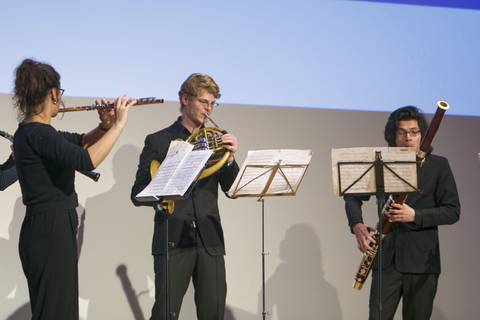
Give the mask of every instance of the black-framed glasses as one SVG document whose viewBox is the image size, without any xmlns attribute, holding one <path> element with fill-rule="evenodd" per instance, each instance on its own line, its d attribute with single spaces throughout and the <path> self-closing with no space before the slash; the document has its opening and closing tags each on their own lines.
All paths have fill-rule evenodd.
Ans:
<svg viewBox="0 0 480 320">
<path fill-rule="evenodd" d="M 209 107 L 207 106 L 211 106 L 212 108 L 216 108 L 220 105 L 219 104 L 216 100 L 212 101 L 211 102 L 206 99 L 201 98 L 197 98 L 195 97 L 196 100 L 204 106 Z"/>
<path fill-rule="evenodd" d="M 63 97 L 63 95 L 65 91 L 65 89 L 60 88 L 58 89 L 61 97 L 62 95 Z"/>
<path fill-rule="evenodd" d="M 406 135 L 410 135 L 412 137 L 416 137 L 422 132 L 419 130 L 412 130 L 408 131 L 400 129 L 398 129 L 396 134 L 399 136 L 404 138 L 408 136 Z"/>
</svg>

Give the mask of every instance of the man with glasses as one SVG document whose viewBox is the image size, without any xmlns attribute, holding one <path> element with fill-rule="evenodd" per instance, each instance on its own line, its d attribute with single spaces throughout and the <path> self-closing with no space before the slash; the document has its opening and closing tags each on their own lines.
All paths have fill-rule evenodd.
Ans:
<svg viewBox="0 0 480 320">
<path fill-rule="evenodd" d="M 226 133 L 221 136 L 222 142 L 231 153 L 226 165 L 214 174 L 197 182 L 188 198 L 175 201 L 175 212 L 169 219 L 169 287 L 171 319 L 178 319 L 182 301 L 191 279 L 194 285 L 197 314 L 199 320 L 215 319 L 223 320 L 226 296 L 226 282 L 224 256 L 224 240 L 217 201 L 219 184 L 224 192 L 228 191 L 239 170 L 233 156 L 237 149 L 239 143 L 234 135 Z M 178 139 L 184 140 L 202 127 L 217 105 L 216 99 L 220 98 L 220 91 L 218 86 L 209 75 L 194 73 L 185 80 L 179 91 L 180 109 L 181 115 L 171 126 L 147 136 L 145 140 L 145 145 L 140 156 L 135 182 L 132 188 L 131 199 L 135 206 L 146 205 L 135 200 L 135 196 L 146 187 L 151 180 L 150 171 L 150 164 L 153 159 L 162 162 L 166 155 L 171 141 Z M 155 217 L 152 251 L 154 258 L 155 286 L 156 293 L 151 320 L 165 319 L 164 247 L 163 227 L 164 219 Z"/>
<path fill-rule="evenodd" d="M 394 203 L 388 210 L 388 218 L 392 223 L 392 232 L 383 241 L 382 284 L 381 292 L 382 310 L 381 319 L 393 319 L 396 310 L 401 297 L 403 305 L 403 319 L 430 319 L 440 271 L 440 257 L 438 235 L 438 225 L 454 224 L 459 219 L 460 205 L 454 178 L 447 159 L 433 154 L 430 149 L 419 171 L 419 186 L 420 192 L 408 197 L 405 204 Z M 416 107 L 406 106 L 391 113 L 385 127 L 384 137 L 390 147 L 413 147 L 419 151 L 421 141 L 427 130 L 427 122 L 424 116 Z M 349 225 L 356 238 L 359 251 L 366 252 L 373 249 L 370 244 L 375 241 L 368 231 L 374 228 L 363 223 L 361 206 L 363 201 L 367 201 L 370 197 L 345 196 L 345 206 Z M 378 298 L 378 270 L 375 260 L 373 268 L 369 307 L 369 319 L 379 319 Z"/>
</svg>

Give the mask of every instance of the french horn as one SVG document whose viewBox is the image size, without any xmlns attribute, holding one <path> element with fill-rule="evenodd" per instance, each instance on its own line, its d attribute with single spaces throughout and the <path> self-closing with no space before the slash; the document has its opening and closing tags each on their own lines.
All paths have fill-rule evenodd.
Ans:
<svg viewBox="0 0 480 320">
<path fill-rule="evenodd" d="M 214 153 L 210 157 L 205 166 L 194 181 L 198 181 L 206 178 L 214 174 L 224 166 L 231 154 L 231 152 L 223 145 L 221 137 L 226 131 L 218 127 L 212 119 L 206 115 L 206 116 L 216 127 L 207 127 L 201 128 L 197 131 L 189 136 L 185 141 L 194 145 L 193 150 L 210 150 Z M 174 208 L 174 200 L 162 200 L 162 206 L 167 213 L 168 214 L 173 214 Z M 150 167 L 150 174 L 153 179 L 161 165 L 161 163 L 157 160 L 152 160 Z"/>
</svg>

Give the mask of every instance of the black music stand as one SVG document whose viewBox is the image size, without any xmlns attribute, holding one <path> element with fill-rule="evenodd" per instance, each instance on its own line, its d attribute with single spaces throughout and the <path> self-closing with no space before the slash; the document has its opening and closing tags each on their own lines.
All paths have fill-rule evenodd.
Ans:
<svg viewBox="0 0 480 320">
<path fill-rule="evenodd" d="M 165 267 L 164 271 L 165 291 L 164 302 L 165 300 L 165 319 L 168 320 L 174 319 L 175 315 L 170 312 L 170 293 L 169 270 L 169 214 L 166 209 L 162 205 L 162 201 L 156 201 L 153 205 L 156 217 L 158 213 L 158 215 L 163 218 L 163 222 L 164 226 L 163 230 L 164 236 L 164 245 L 163 249 L 164 259 L 163 257 Z"/>
<path fill-rule="evenodd" d="M 178 316 L 170 311 L 170 293 L 169 270 L 169 250 L 170 246 L 169 239 L 169 217 L 174 213 L 168 211 L 162 204 L 163 201 L 173 201 L 185 199 L 190 196 L 198 181 L 199 180 L 194 180 L 186 192 L 183 196 L 165 197 L 153 202 L 152 205 L 156 215 L 160 216 L 163 220 L 164 226 L 163 230 L 164 238 L 163 236 L 164 244 L 163 250 L 164 256 L 164 260 L 165 270 L 164 274 L 165 288 L 165 294 L 164 298 L 165 304 L 165 320 L 174 320 Z"/>
<path fill-rule="evenodd" d="M 261 211 L 262 227 L 261 236 L 262 240 L 262 250 L 261 254 L 262 258 L 262 319 L 265 320 L 269 312 L 267 312 L 265 307 L 266 303 L 266 296 L 265 289 L 266 285 L 265 276 L 265 257 L 268 253 L 265 252 L 265 209 L 264 204 L 266 196 L 294 196 L 296 193 L 304 176 L 309 164 L 282 164 L 280 160 L 275 165 L 252 165 L 248 164 L 243 166 L 242 170 L 239 174 L 240 178 L 231 193 L 229 192 L 231 198 L 244 197 L 258 197 L 257 201 L 262 203 Z M 240 192 L 245 188 L 265 176 L 269 177 L 262 184 L 262 186 L 258 192 Z M 303 170 L 298 180 L 294 182 L 289 181 L 285 169 L 295 169 L 295 168 Z M 281 180 L 286 188 L 282 191 L 275 192 L 273 191 L 269 191 L 276 177 L 280 177 Z M 263 172 L 253 177 L 249 177 L 244 180 L 242 178 L 249 176 L 246 172 L 250 169 L 266 169 Z"/>
<path fill-rule="evenodd" d="M 381 151 L 375 150 L 375 159 L 373 162 L 369 161 L 360 161 L 338 162 L 337 165 L 339 193 L 340 196 L 349 195 L 376 195 L 377 213 L 379 220 L 375 237 L 378 242 L 377 256 L 378 258 L 378 270 L 377 274 L 378 284 L 378 299 L 379 319 L 382 320 L 382 263 L 383 265 L 382 257 L 383 227 L 383 221 L 382 217 L 385 203 L 385 191 L 384 170 L 386 169 L 401 181 L 410 187 L 413 191 L 401 193 L 412 193 L 420 191 L 413 185 L 402 177 L 389 166 L 389 164 L 409 164 L 416 163 L 416 161 L 383 161 L 382 158 Z M 343 190 L 341 184 L 341 167 L 348 165 L 369 165 L 369 167 L 354 181 Z M 375 175 L 375 189 L 371 192 L 354 192 L 350 193 L 347 191 L 351 189 L 369 173 L 373 168 Z M 417 172 L 417 179 L 418 177 L 418 170 Z"/>
</svg>

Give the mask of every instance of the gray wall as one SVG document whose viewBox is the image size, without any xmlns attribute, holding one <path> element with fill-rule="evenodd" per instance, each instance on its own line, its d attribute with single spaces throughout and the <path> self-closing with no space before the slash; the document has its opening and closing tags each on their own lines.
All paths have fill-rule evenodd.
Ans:
<svg viewBox="0 0 480 320">
<path fill-rule="evenodd" d="M 382 136 L 387 114 L 383 113 L 225 105 L 214 113 L 214 120 L 238 137 L 241 146 L 236 157 L 241 164 L 248 150 L 271 148 L 308 148 L 313 150 L 314 157 L 296 197 L 266 198 L 267 296 L 267 305 L 274 320 L 307 319 L 367 319 L 369 283 L 360 293 L 350 287 L 361 256 L 347 227 L 342 200 L 333 195 L 331 183 L 330 150 L 335 147 L 368 146 L 385 145 Z M 80 201 L 79 214 L 84 217 L 83 242 L 79 264 L 81 309 L 91 319 L 148 319 L 152 303 L 153 269 L 150 253 L 153 213 L 150 208 L 135 208 L 129 202 L 129 194 L 145 135 L 168 125 L 178 116 L 178 104 L 173 102 L 157 106 L 142 106 L 131 109 L 128 125 L 112 153 L 98 169 L 103 175 L 97 184 L 77 175 L 77 190 Z M 440 227 L 440 235 L 443 273 L 440 278 L 433 319 L 472 319 L 477 317 L 476 297 L 480 282 L 476 273 L 480 260 L 477 247 L 480 237 L 477 228 L 480 222 L 475 198 L 479 196 L 480 164 L 477 154 L 480 150 L 480 119 L 446 115 L 434 144 L 436 153 L 448 157 L 455 175 L 462 203 L 462 218 L 456 225 Z M 261 306 L 261 206 L 253 199 L 228 200 L 223 196 L 219 199 L 226 241 L 227 257 L 228 307 L 227 318 L 242 320 L 259 319 Z M 17 252 L 18 235 L 24 210 L 20 202 L 20 187 L 16 184 L 0 194 L 1 211 L 0 220 L 0 319 L 24 319 L 28 309 L 28 293 Z M 98 120 L 95 112 L 68 114 L 61 120 L 54 120 L 53 125 L 58 129 L 83 132 L 97 125 Z M 0 129 L 13 132 L 17 126 L 9 95 L 0 95 L 0 106 L 3 111 L 0 120 Z M 185 297 L 180 319 L 195 319 L 191 288 Z M 365 208 L 365 220 L 370 223 L 376 223 L 373 199 Z M 90 104 L 93 99 L 67 98 L 67 105 Z M 5 141 L 0 143 L 1 158 L 7 157 L 10 145 Z M 434 112 L 434 101 L 431 106 L 422 106 L 426 112 Z"/>
</svg>

